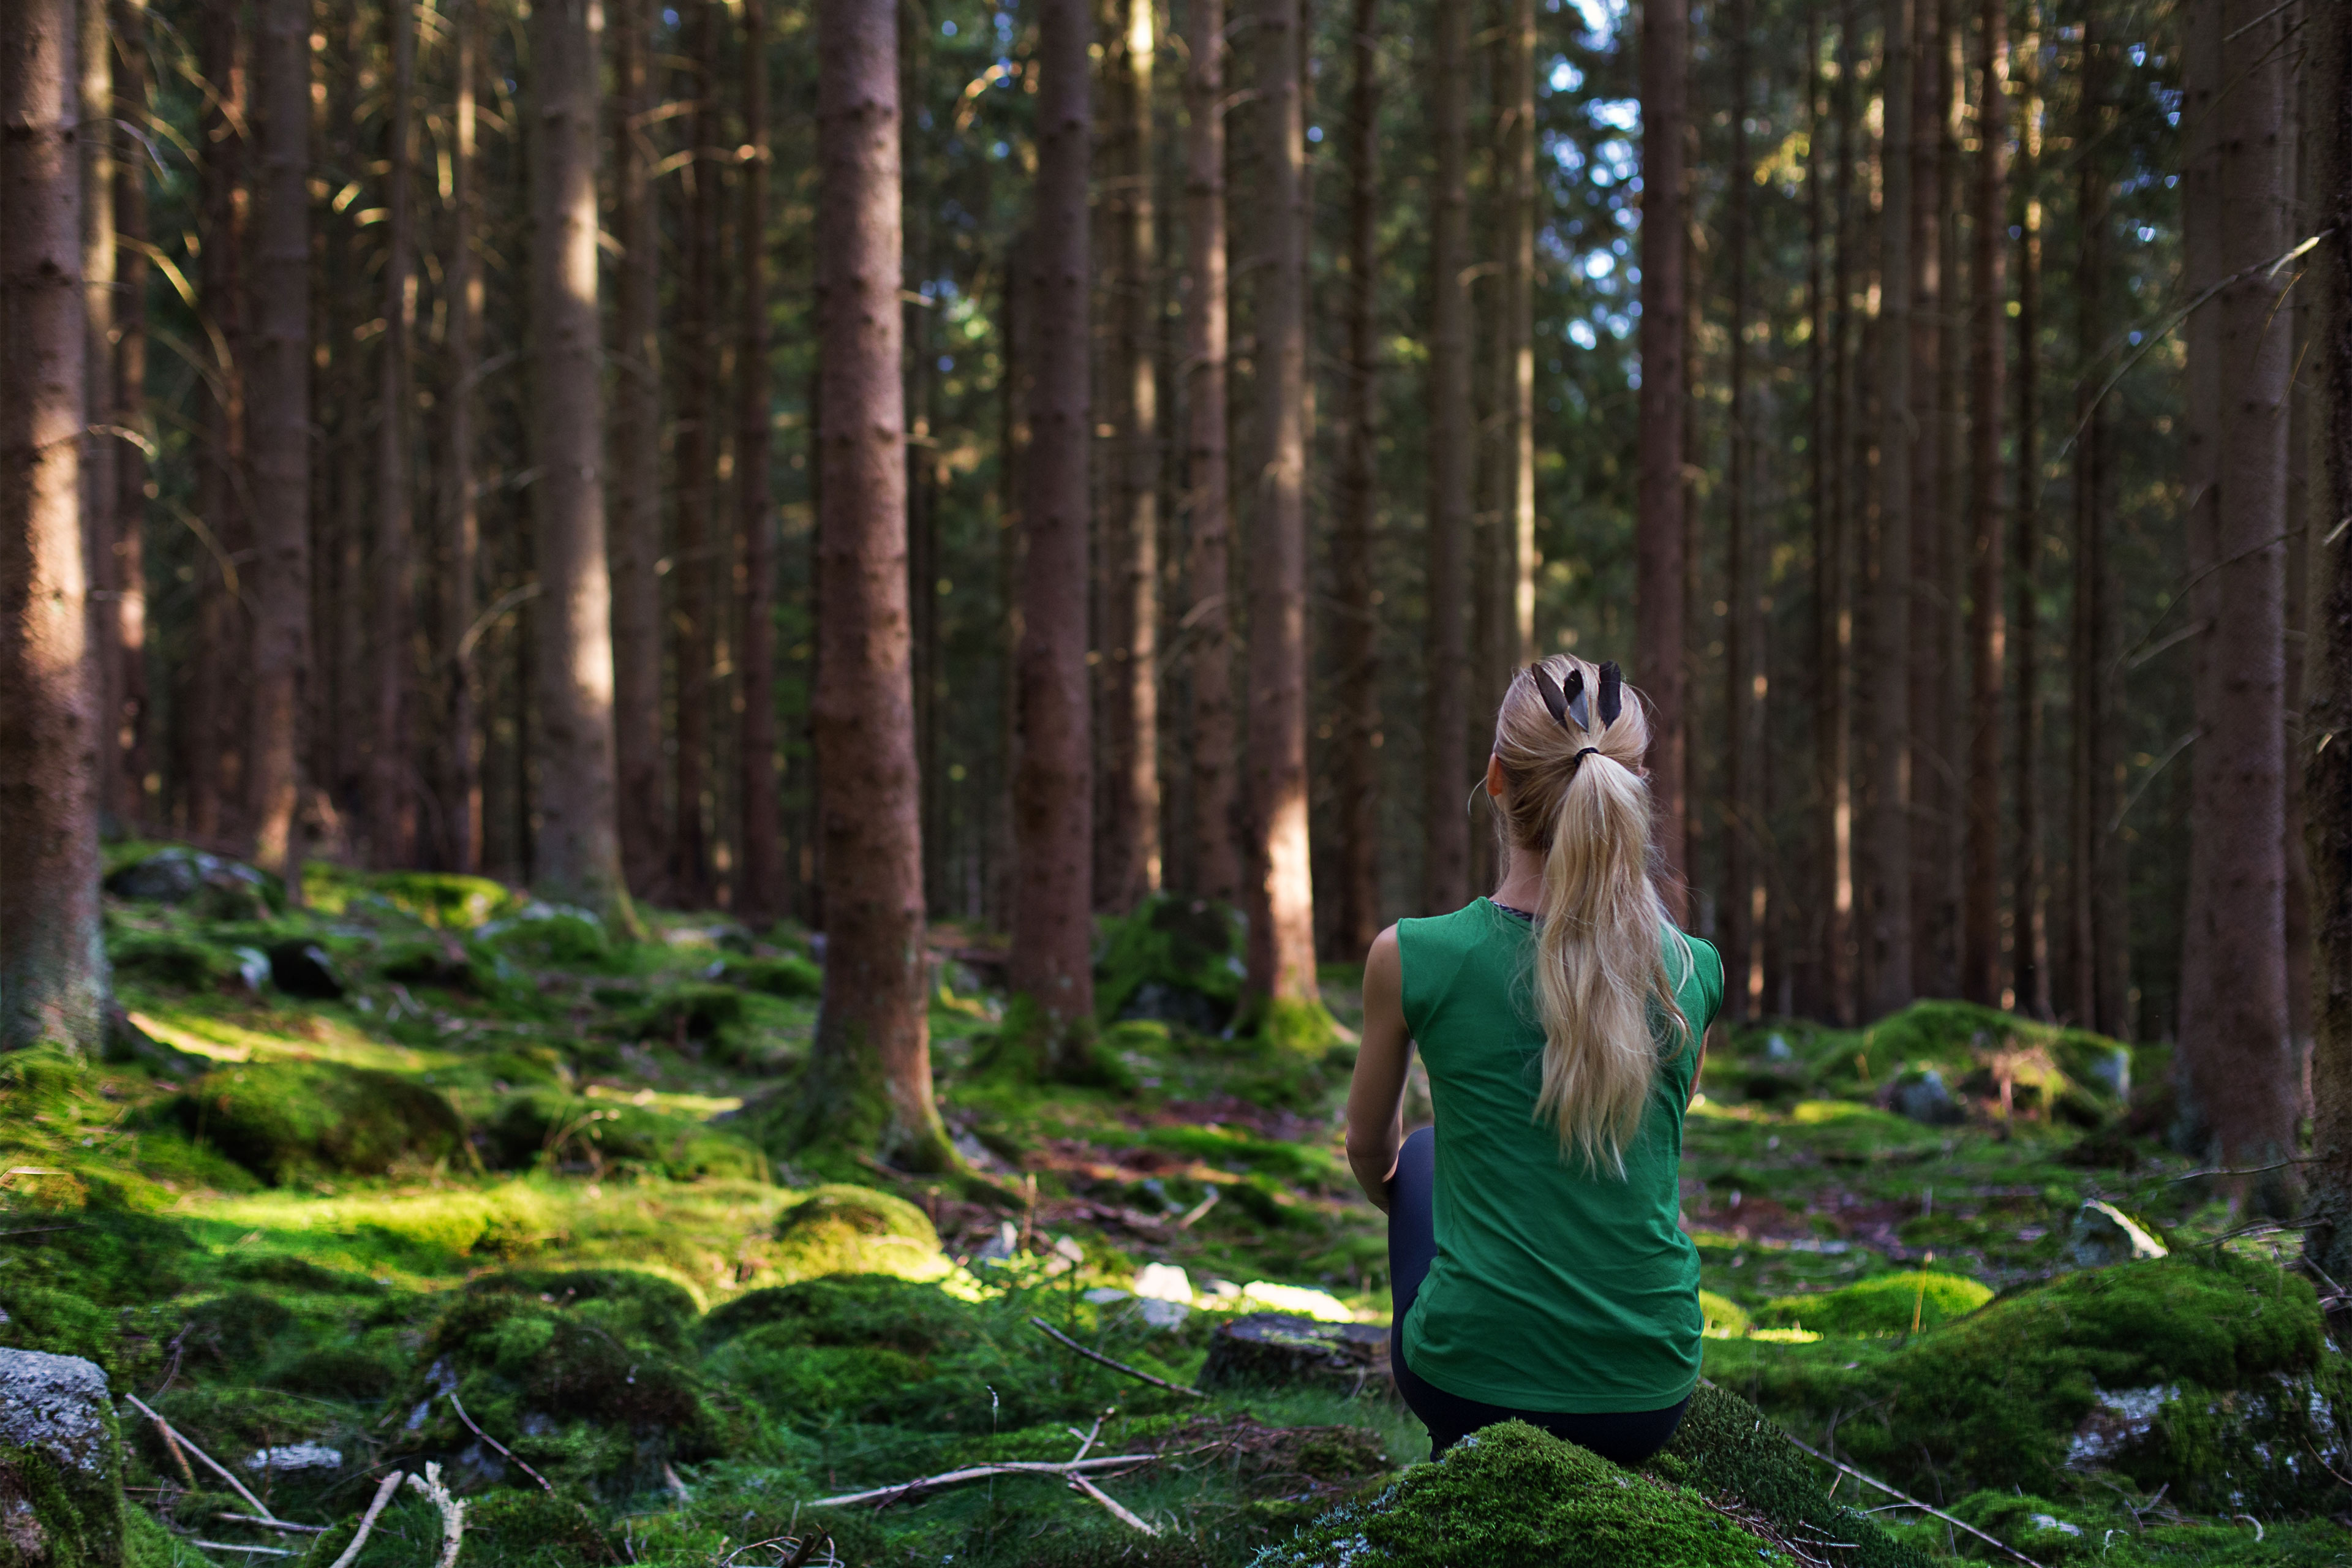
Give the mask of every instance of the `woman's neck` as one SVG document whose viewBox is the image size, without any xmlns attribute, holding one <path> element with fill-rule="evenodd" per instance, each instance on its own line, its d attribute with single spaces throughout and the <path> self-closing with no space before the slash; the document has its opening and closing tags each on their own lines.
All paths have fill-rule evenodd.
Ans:
<svg viewBox="0 0 2352 1568">
<path fill-rule="evenodd" d="M 1541 914 L 1544 895 L 1541 858 L 1514 846 L 1507 846 L 1502 878 L 1489 897 L 1497 905 L 1533 914 Z"/>
</svg>

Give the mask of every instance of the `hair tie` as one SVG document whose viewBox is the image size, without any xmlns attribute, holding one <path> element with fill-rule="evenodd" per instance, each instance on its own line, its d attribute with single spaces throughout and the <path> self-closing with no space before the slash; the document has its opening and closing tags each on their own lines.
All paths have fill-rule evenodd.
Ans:
<svg viewBox="0 0 2352 1568">
<path fill-rule="evenodd" d="M 1601 749 L 1596 746 L 1588 746 L 1578 752 L 1573 759 L 1573 763 L 1580 763 L 1584 756 L 1600 753 Z"/>
</svg>

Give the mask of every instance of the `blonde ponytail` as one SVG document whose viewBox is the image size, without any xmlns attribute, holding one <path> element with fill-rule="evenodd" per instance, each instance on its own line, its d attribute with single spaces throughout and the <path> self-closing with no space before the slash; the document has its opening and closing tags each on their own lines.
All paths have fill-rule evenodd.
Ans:
<svg viewBox="0 0 2352 1568">
<path fill-rule="evenodd" d="M 1691 1028 L 1675 996 L 1694 959 L 1676 932 L 1682 975 L 1669 976 L 1664 950 L 1669 923 L 1652 873 L 1652 797 L 1640 768 L 1648 742 L 1646 718 L 1638 698 L 1617 706 L 1617 671 L 1560 655 L 1517 672 L 1498 713 L 1495 748 L 1507 786 L 1496 805 L 1515 846 L 1542 858 L 1545 895 L 1535 942 L 1533 992 L 1546 1038 L 1538 1114 L 1557 1125 L 1564 1159 L 1572 1154 L 1590 1171 L 1623 1175 L 1623 1152 L 1636 1132 L 1661 1060 L 1653 1022 L 1664 1018 L 1677 1052 L 1690 1045 Z"/>
</svg>

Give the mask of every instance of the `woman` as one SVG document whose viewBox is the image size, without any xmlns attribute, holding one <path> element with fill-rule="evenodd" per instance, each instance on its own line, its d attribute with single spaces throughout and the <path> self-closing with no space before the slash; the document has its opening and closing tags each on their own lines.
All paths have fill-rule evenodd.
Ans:
<svg viewBox="0 0 2352 1568">
<path fill-rule="evenodd" d="M 1702 1329 L 1696 1249 L 1677 1226 L 1682 1123 L 1723 987 L 1720 956 L 1669 922 L 1653 879 L 1644 712 L 1624 695 L 1618 668 L 1557 656 L 1517 673 L 1500 709 L 1485 785 L 1500 820 L 1506 867 L 1496 891 L 1448 916 L 1400 921 L 1375 940 L 1366 965 L 1363 1038 L 1347 1110 L 1349 1161 L 1369 1197 L 1389 1214 L 1394 1378 L 1441 1454 L 1470 1430 L 1517 1417 L 1628 1466 L 1648 1458 L 1672 1436 L 1697 1380 Z M 1426 1066 L 1437 1125 L 1402 1137 L 1402 1100 L 1411 1052 L 1417 1043 Z"/>
</svg>

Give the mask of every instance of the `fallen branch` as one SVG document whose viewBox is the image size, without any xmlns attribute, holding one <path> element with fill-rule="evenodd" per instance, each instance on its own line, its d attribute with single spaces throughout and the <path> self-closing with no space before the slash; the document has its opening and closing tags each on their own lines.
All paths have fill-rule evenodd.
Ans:
<svg viewBox="0 0 2352 1568">
<path fill-rule="evenodd" d="M 551 1494 L 554 1489 L 549 1481 L 505 1446 L 481 1429 L 464 1410 L 454 1389 L 446 1396 L 462 1423 L 480 1439 L 520 1468 Z"/>
<path fill-rule="evenodd" d="M 808 1507 L 840 1507 L 881 1500 L 894 1503 L 914 1494 L 1001 1474 L 1046 1475 L 1065 1479 L 1084 1471 L 1106 1470 L 1155 1461 L 1160 1456 L 1148 1453 L 1119 1455 L 1070 1462 L 1008 1461 L 972 1467 L 890 1486 L 813 1500 Z"/>
<path fill-rule="evenodd" d="M 1208 1396 L 1200 1391 L 1174 1384 L 1104 1355 L 1081 1344 L 1038 1317 L 1031 1316 L 1029 1322 L 1060 1343 L 1082 1356 L 1150 1384 L 1196 1399 L 1204 1399 Z"/>
<path fill-rule="evenodd" d="M 215 1519 L 224 1521 L 241 1523 L 287 1532 L 322 1534 L 327 1532 L 328 1528 L 227 1512 L 215 1513 Z"/>
<path fill-rule="evenodd" d="M 1073 1475 L 1068 1479 L 1070 1487 L 1093 1500 L 1122 1522 L 1149 1536 L 1158 1536 L 1160 1531 L 1112 1498 L 1082 1475 Z"/>
<path fill-rule="evenodd" d="M 330 1568 L 351 1568 L 363 1547 L 378 1518 L 404 1479 L 402 1471 L 394 1470 L 388 1474 L 380 1484 L 377 1493 L 365 1511 L 352 1540 Z"/>
<path fill-rule="evenodd" d="M 293 1552 L 285 1549 L 252 1544 L 219 1542 L 196 1539 L 191 1543 L 197 1547 L 215 1550 L 222 1550 L 281 1557 L 296 1555 Z"/>
<path fill-rule="evenodd" d="M 442 1515 L 444 1527 L 444 1546 L 437 1568 L 452 1568 L 461 1548 L 466 1503 L 453 1497 L 442 1481 L 438 1462 L 428 1462 L 422 1479 L 412 1472 L 407 1479 L 410 1487 L 432 1501 Z"/>
<path fill-rule="evenodd" d="M 218 1475 L 269 1524 L 281 1523 L 268 1507 L 226 1468 L 212 1458 L 184 1436 L 178 1434 L 163 1417 L 134 1394 L 125 1393 L 124 1396 L 132 1405 L 154 1423 L 175 1450 L 182 1446 Z"/>
<path fill-rule="evenodd" d="M 1900 1500 L 1900 1505 L 1916 1508 L 1984 1542 L 2004 1554 L 2032 1568 L 2043 1568 L 2036 1561 L 1991 1535 L 1909 1495 L 1892 1486 L 1818 1451 L 1790 1435 L 1787 1439 L 1802 1452 Z"/>
</svg>

